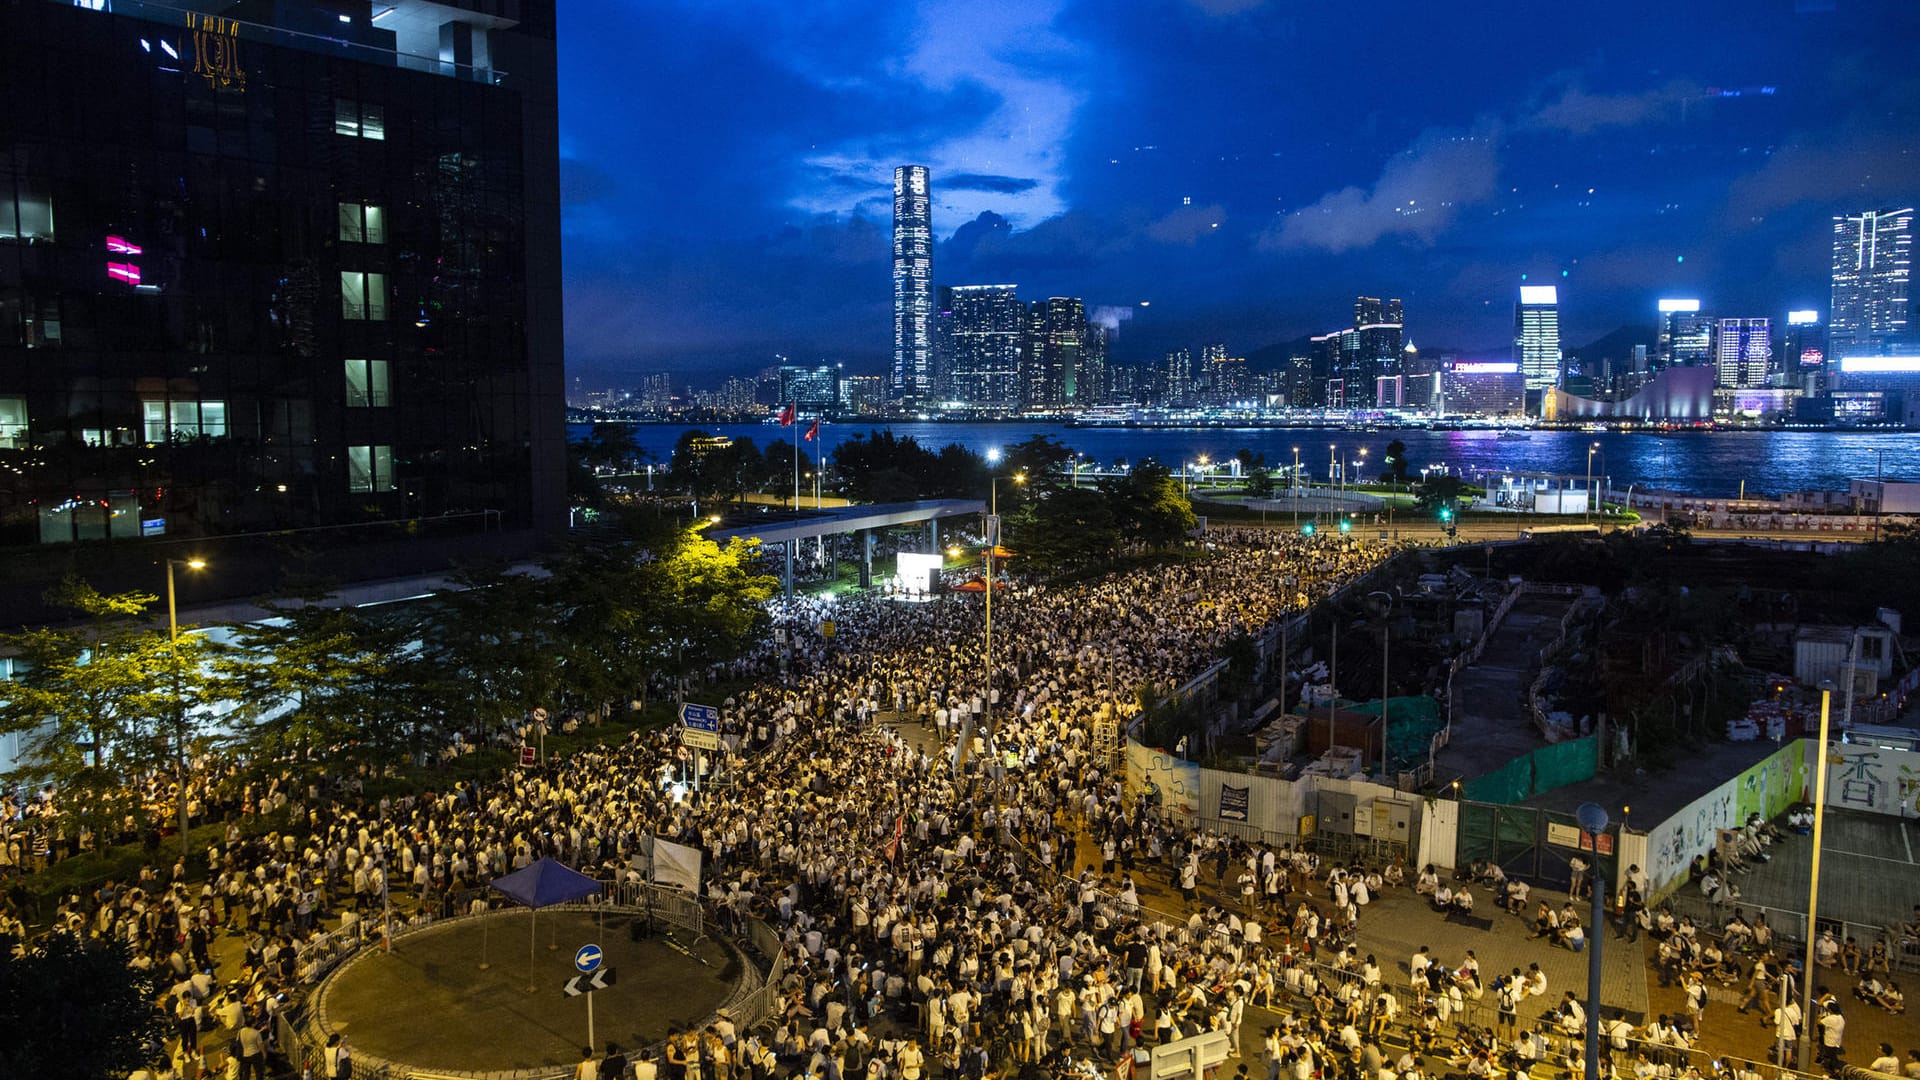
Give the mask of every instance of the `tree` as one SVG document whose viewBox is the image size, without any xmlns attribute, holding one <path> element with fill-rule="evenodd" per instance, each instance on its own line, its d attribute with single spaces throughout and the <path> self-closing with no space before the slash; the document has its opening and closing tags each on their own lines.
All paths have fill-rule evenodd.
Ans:
<svg viewBox="0 0 1920 1080">
<path fill-rule="evenodd" d="M 458 587 L 437 593 L 436 614 L 424 629 L 423 647 L 437 666 L 438 677 L 431 692 L 459 725 L 474 720 L 481 734 L 489 733 L 536 707 L 555 706 L 560 667 L 553 616 L 556 606 L 551 579 L 545 575 L 509 572 L 503 565 L 463 569 L 454 576 Z"/>
<path fill-rule="evenodd" d="M 129 783 L 147 771 L 179 773 L 204 736 L 210 710 L 216 710 L 228 694 L 209 673 L 216 647 L 203 637 L 188 634 L 170 642 L 167 631 L 147 625 L 145 613 L 158 597 L 145 593 L 102 594 L 84 582 L 70 577 L 48 594 L 48 601 L 83 614 L 87 620 L 75 629 L 43 628 L 0 638 L 25 661 L 25 670 L 12 681 L 0 683 L 0 730 L 26 734 L 19 773 L 23 778 L 55 784 L 61 792 L 63 808 L 97 833 L 115 831 L 127 817 L 143 811 Z"/>
<path fill-rule="evenodd" d="M 977 497 L 987 483 L 985 465 L 978 455 L 954 443 L 936 453 L 927 449 L 912 437 L 900 438 L 889 429 L 854 435 L 837 446 L 831 456 L 835 475 L 839 477 L 841 491 L 853 501 L 886 502 L 942 497 Z"/>
<path fill-rule="evenodd" d="M 1418 486 L 1414 507 L 1415 512 L 1439 516 L 1444 511 L 1450 514 L 1455 513 L 1458 500 L 1465 494 L 1467 487 L 1460 478 L 1445 474 L 1436 474 L 1430 476 Z"/>
<path fill-rule="evenodd" d="M 314 776 L 344 764 L 365 764 L 378 769 L 403 761 L 410 747 L 402 702 L 407 699 L 391 677 L 403 666 L 410 643 L 380 632 L 376 617 L 352 606 L 325 606 L 317 595 L 300 604 L 267 604 L 274 617 L 234 628 L 237 648 L 215 666 L 234 688 L 236 733 L 256 756 L 272 760 L 275 766 Z"/>
<path fill-rule="evenodd" d="M 1275 482 L 1270 472 L 1263 466 L 1255 468 L 1247 474 L 1246 487 L 1249 495 L 1262 499 L 1270 497 L 1273 493 L 1275 488 Z"/>
<path fill-rule="evenodd" d="M 1381 476 L 1381 480 L 1397 485 L 1405 485 L 1410 483 L 1409 467 L 1407 459 L 1407 450 L 1403 441 L 1396 438 L 1387 445 L 1384 463 L 1385 468 Z"/>
<path fill-rule="evenodd" d="M 1019 514 L 1008 517 L 1009 540 L 1036 573 L 1055 573 L 1084 566 L 1112 556 L 1120 545 L 1121 533 L 1115 521 L 1111 497 L 1096 489 L 1061 487 L 1028 501 Z"/>
<path fill-rule="evenodd" d="M 1070 472 L 1070 463 L 1075 459 L 1075 452 L 1051 436 L 1036 434 L 1005 449 L 997 471 L 1005 475 L 1027 474 L 1029 485 L 1035 492 L 1059 485 L 1064 475 Z"/>
<path fill-rule="evenodd" d="M 1150 547 L 1165 547 L 1176 543 L 1196 527 L 1197 521 L 1189 501 L 1170 471 L 1158 462 L 1149 460 L 1139 464 L 1122 476 L 1101 478 L 1100 488 L 1111 499 L 1113 516 L 1123 538 Z"/>
<path fill-rule="evenodd" d="M 153 972 L 133 969 L 131 947 L 117 940 L 100 938 L 86 940 L 62 931 L 26 945 L 11 936 L 0 936 L 0 1029 L 14 1034 L 0 1041 L 0 1076 L 52 1080 L 117 1080 L 151 1063 L 166 1034 L 166 1022 L 154 1006 L 162 988 Z"/>
</svg>

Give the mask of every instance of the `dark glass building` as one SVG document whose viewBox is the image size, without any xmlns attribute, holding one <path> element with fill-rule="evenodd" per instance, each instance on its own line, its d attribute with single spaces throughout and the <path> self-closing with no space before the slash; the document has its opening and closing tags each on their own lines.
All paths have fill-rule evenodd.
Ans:
<svg viewBox="0 0 1920 1080">
<path fill-rule="evenodd" d="M 526 545 L 563 521 L 564 437 L 553 4 L 536 0 L 382 0 L 378 2 L 12 0 L 0 9 L 0 543 L 19 583 L 65 571 L 131 573 L 186 545 L 229 561 L 220 592 L 260 591 L 259 551 L 298 542 L 332 558 L 328 576 L 386 576 L 443 561 L 484 535 L 489 549 Z"/>
</svg>

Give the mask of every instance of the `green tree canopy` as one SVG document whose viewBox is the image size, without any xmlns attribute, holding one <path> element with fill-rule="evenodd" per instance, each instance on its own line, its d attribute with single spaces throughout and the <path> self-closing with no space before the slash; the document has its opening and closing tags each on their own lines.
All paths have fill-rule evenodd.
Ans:
<svg viewBox="0 0 1920 1080">
<path fill-rule="evenodd" d="M 131 948 L 121 941 L 103 938 L 83 939 L 68 933 L 56 933 L 26 945 L 9 936 L 0 936 L 0 1029 L 10 1034 L 0 1041 L 0 1076 L 49 1080 L 118 1080 L 153 1062 L 167 1027 L 154 1005 L 161 989 L 154 974 L 133 969 Z"/>
</svg>

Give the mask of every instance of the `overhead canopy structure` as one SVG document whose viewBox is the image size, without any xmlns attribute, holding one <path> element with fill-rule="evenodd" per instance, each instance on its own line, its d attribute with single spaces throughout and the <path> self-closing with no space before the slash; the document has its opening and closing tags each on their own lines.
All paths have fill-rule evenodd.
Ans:
<svg viewBox="0 0 1920 1080">
<path fill-rule="evenodd" d="M 755 525 L 709 531 L 706 537 L 722 544 L 735 537 L 757 539 L 766 544 L 782 543 L 824 535 L 846 534 L 863 530 L 922 523 L 944 517 L 983 514 L 986 510 L 985 500 L 940 499 L 911 502 L 860 505 L 805 512 L 801 517 Z"/>
<path fill-rule="evenodd" d="M 542 858 L 526 867 L 492 881 L 490 886 L 524 906 L 536 909 L 581 899 L 599 892 L 602 887 L 601 883 L 550 858 Z"/>
</svg>

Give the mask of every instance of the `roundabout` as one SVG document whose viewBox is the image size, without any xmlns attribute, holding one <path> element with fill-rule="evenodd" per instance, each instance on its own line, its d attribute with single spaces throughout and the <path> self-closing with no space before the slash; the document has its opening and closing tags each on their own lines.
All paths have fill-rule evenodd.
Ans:
<svg viewBox="0 0 1920 1080">
<path fill-rule="evenodd" d="M 597 945 L 603 954 L 600 967 L 618 974 L 612 984 L 592 994 L 595 1053 L 611 1041 L 633 1050 L 664 1039 L 670 1027 L 700 1023 L 734 994 L 747 970 L 729 948 L 706 938 L 696 942 L 633 930 L 646 924 L 644 916 L 620 910 L 572 908 L 541 910 L 536 923 L 521 909 L 438 923 L 398 938 L 390 954 L 371 944 L 329 976 L 317 993 L 315 1022 L 322 1042 L 335 1031 L 345 1037 L 356 1061 L 452 1072 L 500 1072 L 572 1066 L 587 1041 L 587 996 L 567 997 L 562 988 L 577 975 L 575 956 L 584 946 Z"/>
</svg>

